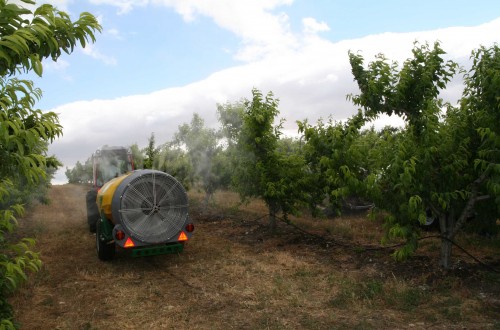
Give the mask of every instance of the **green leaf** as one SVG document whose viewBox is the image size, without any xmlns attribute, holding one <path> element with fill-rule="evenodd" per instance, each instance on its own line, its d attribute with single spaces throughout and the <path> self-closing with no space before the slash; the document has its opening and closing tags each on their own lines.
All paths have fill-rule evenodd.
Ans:
<svg viewBox="0 0 500 330">
<path fill-rule="evenodd" d="M 39 54 L 34 54 L 30 56 L 31 64 L 31 66 L 35 72 L 38 76 L 42 76 L 43 71 L 43 67 L 38 55 Z"/>
</svg>

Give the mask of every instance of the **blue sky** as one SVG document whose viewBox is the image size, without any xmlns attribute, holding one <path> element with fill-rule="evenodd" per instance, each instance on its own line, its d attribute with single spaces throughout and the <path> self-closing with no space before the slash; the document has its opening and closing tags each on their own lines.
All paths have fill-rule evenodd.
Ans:
<svg viewBox="0 0 500 330">
<path fill-rule="evenodd" d="M 156 5 L 137 6 L 123 14 L 118 5 L 124 1 L 109 1 L 98 4 L 80 0 L 76 1 L 53 1 L 53 5 L 60 6 L 75 17 L 82 11 L 88 11 L 99 17 L 104 29 L 93 46 L 102 57 L 99 61 L 78 51 L 61 59 L 70 66 L 57 70 L 48 63 L 42 79 L 31 77 L 44 92 L 44 97 L 38 106 L 48 108 L 76 100 L 105 99 L 151 92 L 165 88 L 182 86 L 194 81 L 200 80 L 219 70 L 241 64 L 235 57 L 241 42 L 238 36 L 214 23 L 210 17 L 199 15 L 192 21 L 186 22 L 172 7 Z M 288 14 L 291 31 L 301 33 L 301 20 L 306 16 L 328 24 L 329 30 L 320 32 L 321 37 L 333 42 L 387 32 L 404 32 L 423 31 L 454 26 L 474 26 L 500 17 L 500 1 L 419 1 L 417 6 L 415 1 L 372 1 L 298 0 L 275 8 L 272 12 L 277 14 L 281 12 Z"/>
<path fill-rule="evenodd" d="M 377 53 L 384 53 L 390 58 L 401 62 L 408 58 L 414 41 L 429 42 L 440 40 L 449 57 L 465 65 L 472 49 L 500 41 L 500 1 L 427 0 L 415 1 L 381 0 L 377 1 L 293 0 L 54 0 L 48 1 L 76 18 L 81 11 L 88 11 L 97 16 L 103 27 L 95 43 L 59 59 L 57 63 L 45 60 L 43 78 L 28 75 L 44 93 L 37 107 L 58 113 L 64 128 L 64 136 L 52 144 L 49 151 L 71 168 L 77 160 L 84 161 L 99 145 L 129 145 L 135 143 L 144 146 L 153 131 L 159 143 L 168 141 L 179 125 L 189 122 L 194 112 L 200 114 L 209 126 L 217 126 L 215 113 L 217 103 L 233 102 L 250 97 L 252 86 L 266 93 L 271 89 L 280 100 L 280 117 L 287 119 L 285 128 L 292 134 L 297 131 L 295 121 L 307 118 L 312 122 L 329 116 L 342 121 L 357 110 L 345 100 L 346 94 L 356 92 L 347 59 L 347 50 L 362 51 L 368 61 Z M 454 102 L 460 97 L 460 78 L 442 95 Z M 59 174 L 56 182 L 64 181 L 64 175 Z M 387 119 L 387 124 L 398 120 Z"/>
</svg>

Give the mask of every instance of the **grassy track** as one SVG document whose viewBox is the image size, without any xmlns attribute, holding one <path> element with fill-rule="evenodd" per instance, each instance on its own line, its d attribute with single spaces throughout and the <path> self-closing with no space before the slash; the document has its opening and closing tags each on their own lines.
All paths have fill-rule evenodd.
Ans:
<svg viewBox="0 0 500 330">
<path fill-rule="evenodd" d="M 95 236 L 87 231 L 85 207 L 85 187 L 73 185 L 53 186 L 50 192 L 51 206 L 39 205 L 21 220 L 23 234 L 35 238 L 45 266 L 11 299 L 21 329 L 354 329 L 498 329 L 500 325 L 500 275 L 485 270 L 464 255 L 456 254 L 457 267 L 445 273 L 436 267 L 438 242 L 426 240 L 416 256 L 404 263 L 394 263 L 387 250 L 367 250 L 366 246 L 378 245 L 381 235 L 380 222 L 368 220 L 362 215 L 326 220 L 294 219 L 299 226 L 325 238 L 308 235 L 291 226 L 281 223 L 276 234 L 269 233 L 260 215 L 265 214 L 263 206 L 257 202 L 238 209 L 234 196 L 220 193 L 209 209 L 201 210 L 198 201 L 203 197 L 191 194 L 191 214 L 196 224 L 195 234 L 182 254 L 133 259 L 119 253 L 114 261 L 105 263 L 98 260 L 95 251 Z M 470 238 L 463 238 L 464 244 L 497 268 L 500 255 L 498 240 L 479 244 Z"/>
</svg>

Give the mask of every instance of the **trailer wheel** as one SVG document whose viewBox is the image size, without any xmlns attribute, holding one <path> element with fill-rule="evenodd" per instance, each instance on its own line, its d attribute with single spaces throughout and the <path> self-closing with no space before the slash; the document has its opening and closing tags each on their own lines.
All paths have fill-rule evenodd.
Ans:
<svg viewBox="0 0 500 330">
<path fill-rule="evenodd" d="M 113 259 L 115 254 L 115 242 L 113 241 L 108 241 L 102 236 L 101 229 L 101 225 L 97 222 L 96 229 L 96 247 L 98 258 L 103 261 L 108 261 Z"/>
<path fill-rule="evenodd" d="M 99 219 L 99 213 L 96 201 L 97 195 L 97 191 L 93 190 L 89 190 L 86 195 L 87 215 L 89 230 L 92 234 L 96 232 L 96 226 L 97 222 Z"/>
</svg>

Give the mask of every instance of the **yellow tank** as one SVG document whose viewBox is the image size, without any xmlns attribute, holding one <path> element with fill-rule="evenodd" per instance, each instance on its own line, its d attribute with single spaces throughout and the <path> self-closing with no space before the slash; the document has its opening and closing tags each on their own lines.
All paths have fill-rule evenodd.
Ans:
<svg viewBox="0 0 500 330">
<path fill-rule="evenodd" d="M 104 184 L 98 192 L 97 197 L 97 203 L 99 212 L 104 213 L 105 217 L 109 220 L 115 224 L 117 223 L 113 220 L 112 211 L 112 199 L 116 190 L 122 181 L 132 173 L 128 173 L 118 177 L 111 180 Z"/>
</svg>

